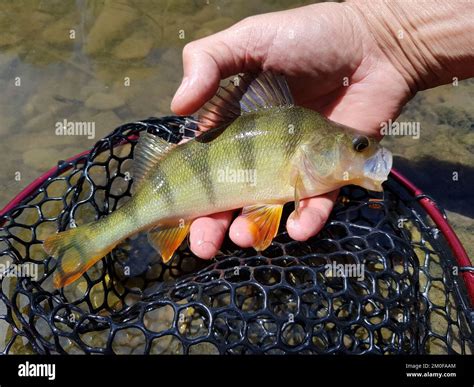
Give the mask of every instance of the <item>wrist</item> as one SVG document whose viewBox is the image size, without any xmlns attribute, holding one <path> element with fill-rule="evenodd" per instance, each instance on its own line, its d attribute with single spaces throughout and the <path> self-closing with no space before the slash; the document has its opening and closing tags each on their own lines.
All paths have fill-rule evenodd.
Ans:
<svg viewBox="0 0 474 387">
<path fill-rule="evenodd" d="M 434 0 L 422 1 L 380 1 L 352 0 L 345 4 L 361 15 L 378 46 L 383 53 L 403 77 L 413 92 L 451 82 L 455 79 L 462 79 L 474 76 L 474 26 L 472 22 L 473 6 L 469 7 L 469 3 L 460 1 L 438 1 Z"/>
</svg>

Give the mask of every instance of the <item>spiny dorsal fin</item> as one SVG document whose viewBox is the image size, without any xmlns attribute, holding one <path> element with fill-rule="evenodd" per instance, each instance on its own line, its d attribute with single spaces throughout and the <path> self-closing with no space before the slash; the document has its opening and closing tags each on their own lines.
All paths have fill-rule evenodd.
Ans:
<svg viewBox="0 0 474 387">
<path fill-rule="evenodd" d="M 156 165 L 163 156 L 165 154 L 176 146 L 175 144 L 171 144 L 159 137 L 147 132 L 141 134 L 138 142 L 134 150 L 134 160 L 132 172 L 132 176 L 134 180 L 134 187 L 138 187 L 152 167 Z"/>
<path fill-rule="evenodd" d="M 240 115 L 274 107 L 289 107 L 294 104 L 293 99 L 284 76 L 275 74 L 270 72 L 263 72 L 259 74 L 239 74 L 226 86 L 221 86 L 215 96 L 204 105 L 197 113 L 197 120 L 189 120 L 193 125 L 197 125 L 200 130 L 206 130 L 214 128 L 225 128 Z M 221 131 L 222 130 L 218 130 L 218 135 Z"/>
</svg>

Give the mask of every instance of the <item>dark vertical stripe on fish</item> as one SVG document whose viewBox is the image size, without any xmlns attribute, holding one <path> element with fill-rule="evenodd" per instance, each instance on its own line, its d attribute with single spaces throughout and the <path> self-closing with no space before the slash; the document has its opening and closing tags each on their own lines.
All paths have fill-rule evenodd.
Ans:
<svg viewBox="0 0 474 387">
<path fill-rule="evenodd" d="M 169 180 L 164 170 L 157 166 L 156 172 L 154 174 L 155 185 L 159 187 L 159 193 L 163 199 L 163 202 L 167 210 L 170 214 L 172 212 L 175 204 L 174 196 L 170 185 Z"/>
<path fill-rule="evenodd" d="M 183 153 L 185 166 L 190 169 L 195 176 L 197 176 L 204 189 L 208 199 L 209 203 L 214 204 L 216 203 L 216 197 L 213 183 L 211 179 L 209 159 L 209 149 L 212 143 L 206 144 L 195 143 L 189 146 L 183 147 L 182 151 Z"/>
<path fill-rule="evenodd" d="M 87 254 L 84 254 L 85 250 L 83 245 L 80 243 L 75 243 L 68 248 L 76 250 L 82 262 L 87 261 L 88 258 Z"/>
<path fill-rule="evenodd" d="M 294 115 L 290 109 L 286 109 L 281 112 L 284 124 L 286 128 L 283 140 L 285 148 L 284 155 L 287 160 L 292 158 L 302 138 L 303 134 L 303 129 L 301 121 Z"/>
</svg>

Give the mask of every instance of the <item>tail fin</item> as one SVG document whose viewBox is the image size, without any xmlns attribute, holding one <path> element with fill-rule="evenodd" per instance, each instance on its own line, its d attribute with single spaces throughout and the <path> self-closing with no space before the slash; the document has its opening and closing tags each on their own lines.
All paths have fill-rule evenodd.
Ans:
<svg viewBox="0 0 474 387">
<path fill-rule="evenodd" d="M 44 250 L 50 255 L 59 258 L 53 279 L 53 283 L 56 288 L 61 288 L 75 281 L 92 266 L 114 248 L 114 245 L 106 245 L 100 246 L 100 238 L 97 238 L 90 225 L 86 225 L 72 229 L 53 235 L 45 240 L 43 244 Z"/>
</svg>

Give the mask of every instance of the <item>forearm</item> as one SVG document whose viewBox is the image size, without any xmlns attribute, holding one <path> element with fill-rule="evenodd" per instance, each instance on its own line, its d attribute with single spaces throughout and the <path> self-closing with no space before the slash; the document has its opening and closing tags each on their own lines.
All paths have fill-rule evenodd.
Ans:
<svg viewBox="0 0 474 387">
<path fill-rule="evenodd" d="M 474 3 L 464 0 L 426 0 L 412 1 L 390 0 L 386 1 L 350 0 L 345 4 L 359 14 L 366 22 L 379 47 L 403 76 L 413 91 L 421 90 L 452 82 L 454 78 L 463 79 L 474 76 Z"/>
</svg>

